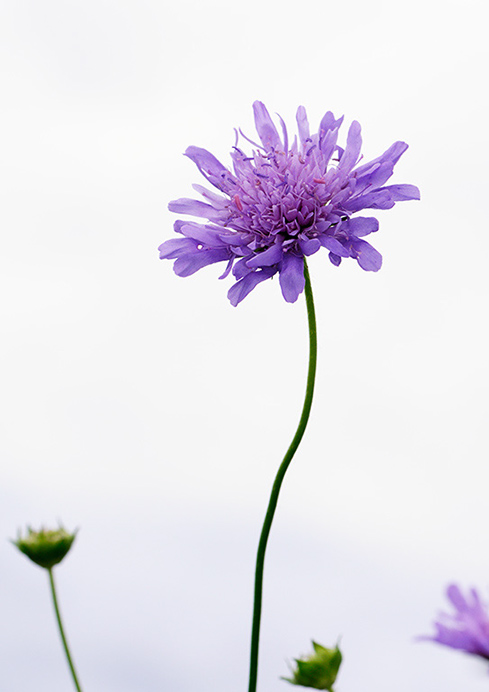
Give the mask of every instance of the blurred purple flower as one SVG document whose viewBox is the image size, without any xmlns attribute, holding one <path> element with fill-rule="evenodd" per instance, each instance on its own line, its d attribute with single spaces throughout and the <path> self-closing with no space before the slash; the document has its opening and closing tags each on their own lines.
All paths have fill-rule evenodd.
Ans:
<svg viewBox="0 0 489 692">
<path fill-rule="evenodd" d="M 233 173 L 205 149 L 190 146 L 185 153 L 197 166 L 202 174 L 221 194 L 217 194 L 199 185 L 193 185 L 206 201 L 183 198 L 169 203 L 169 211 L 204 218 L 210 223 L 176 220 L 174 228 L 182 237 L 166 241 L 159 248 L 161 259 L 175 259 L 174 270 L 178 276 L 189 276 L 207 265 L 223 261 L 227 263 L 222 279 L 232 272 L 237 281 L 227 295 L 234 307 L 249 294 L 256 285 L 278 273 L 282 294 L 287 302 L 295 302 L 304 288 L 303 258 L 325 247 L 334 266 L 338 266 L 343 258 L 355 258 L 363 270 L 379 271 L 382 261 L 381 254 L 362 238 L 379 229 L 377 218 L 352 215 L 363 209 L 390 209 L 398 201 L 420 199 L 419 188 L 407 184 L 383 186 L 393 173 L 394 165 L 409 146 L 399 140 L 379 157 L 355 168 L 360 161 L 361 137 L 359 123 L 355 121 L 350 125 L 345 150 L 336 144 L 342 118 L 336 120 L 330 111 L 320 121 L 319 132 L 311 135 L 305 109 L 301 105 L 297 112 L 298 135 L 290 146 L 286 126 L 280 117 L 282 137 L 278 132 L 264 104 L 256 100 L 253 106 L 256 127 L 261 145 L 241 135 L 256 148 L 249 157 L 238 146 L 238 132 L 232 153 Z"/>
<path fill-rule="evenodd" d="M 434 623 L 436 630 L 436 635 L 419 637 L 420 640 L 431 640 L 452 648 L 461 650 L 474 655 L 489 659 L 489 614 L 486 605 L 482 603 L 476 589 L 471 589 L 467 598 L 463 596 L 458 586 L 453 584 L 447 588 L 447 596 L 454 607 L 456 612 L 452 615 L 441 613 L 438 620 Z"/>
</svg>

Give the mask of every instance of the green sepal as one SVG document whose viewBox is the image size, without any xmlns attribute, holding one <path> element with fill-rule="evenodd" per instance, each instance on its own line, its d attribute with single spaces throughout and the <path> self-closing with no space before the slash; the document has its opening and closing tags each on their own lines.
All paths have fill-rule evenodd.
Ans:
<svg viewBox="0 0 489 692">
<path fill-rule="evenodd" d="M 27 527 L 27 536 L 21 537 L 20 532 L 17 540 L 10 541 L 23 553 L 36 564 L 45 569 L 50 569 L 55 565 L 62 561 L 70 549 L 76 536 L 77 531 L 71 534 L 67 532 L 61 525 L 58 530 L 49 530 L 42 528 L 38 531 L 34 531 L 31 527 Z"/>
<path fill-rule="evenodd" d="M 328 649 L 313 641 L 312 643 L 314 652 L 311 656 L 303 659 L 295 659 L 297 666 L 296 670 L 291 670 L 293 678 L 280 678 L 292 684 L 322 690 L 333 692 L 332 687 L 336 679 L 342 660 L 342 655 L 337 645 L 334 649 Z"/>
</svg>

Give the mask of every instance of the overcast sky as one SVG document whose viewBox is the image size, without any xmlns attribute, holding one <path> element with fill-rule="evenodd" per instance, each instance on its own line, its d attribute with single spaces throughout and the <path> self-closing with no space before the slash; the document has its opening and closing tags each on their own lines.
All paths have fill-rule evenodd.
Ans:
<svg viewBox="0 0 489 692">
<path fill-rule="evenodd" d="M 207 148 L 227 164 L 236 126 L 254 138 L 251 102 L 260 98 L 294 130 L 296 106 L 305 105 L 314 131 L 326 110 L 362 124 L 365 160 L 378 156 L 397 139 L 410 143 L 391 182 L 418 184 L 423 198 L 379 214 L 381 228 L 372 242 L 385 258 L 380 273 L 364 273 L 353 260 L 333 268 L 324 250 L 309 260 L 320 330 L 317 390 L 307 435 L 285 481 L 266 565 L 259 692 L 286 691 L 287 661 L 309 651 L 311 638 L 331 647 L 341 635 L 344 662 L 336 692 L 486 691 L 488 667 L 459 653 L 413 641 L 418 634 L 429 633 L 449 582 L 478 587 L 489 600 L 488 501 L 487 152 L 487 9 L 485 0 L 286 1 L 252 0 L 246 3 L 151 0 L 3 0 L 0 6 L 1 182 L 0 330 L 1 362 L 0 612 L 1 692 L 65 692 L 72 687 L 54 623 L 46 577 L 6 542 L 25 523 L 81 527 L 72 552 L 57 572 L 62 610 L 85 692 L 242 692 L 246 691 L 255 549 L 273 477 L 300 415 L 307 364 L 307 327 L 304 301 L 286 305 L 276 280 L 264 282 L 237 308 L 230 307 L 219 265 L 182 280 L 158 256 L 157 245 L 173 236 L 169 200 L 191 195 L 191 184 L 204 182 L 183 152 L 191 144 Z"/>
</svg>

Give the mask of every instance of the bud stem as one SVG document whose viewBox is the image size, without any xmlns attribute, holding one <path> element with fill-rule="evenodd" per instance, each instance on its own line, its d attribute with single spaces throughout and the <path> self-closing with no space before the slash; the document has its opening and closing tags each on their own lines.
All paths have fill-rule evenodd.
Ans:
<svg viewBox="0 0 489 692">
<path fill-rule="evenodd" d="M 78 681 L 73 662 L 70 653 L 62 622 L 57 598 L 55 585 L 52 568 L 48 569 L 51 591 L 57 622 L 61 637 L 63 646 L 69 666 L 77 692 L 82 692 L 80 685 Z"/>
<path fill-rule="evenodd" d="M 295 435 L 278 470 L 272 489 L 266 514 L 260 537 L 257 553 L 255 573 L 254 601 L 250 661 L 249 692 L 256 692 L 262 596 L 264 563 L 267 543 L 282 483 L 288 468 L 305 432 L 311 409 L 315 380 L 317 356 L 317 336 L 315 312 L 312 290 L 306 259 L 304 259 L 305 294 L 308 318 L 309 336 L 309 363 L 305 398 L 301 416 Z"/>
</svg>

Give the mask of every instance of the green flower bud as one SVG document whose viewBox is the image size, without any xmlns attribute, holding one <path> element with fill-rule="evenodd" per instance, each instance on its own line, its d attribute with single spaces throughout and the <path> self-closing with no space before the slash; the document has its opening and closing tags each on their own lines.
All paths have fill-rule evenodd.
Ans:
<svg viewBox="0 0 489 692">
<path fill-rule="evenodd" d="M 294 678 L 281 678 L 293 684 L 311 688 L 333 692 L 332 687 L 336 679 L 342 659 L 342 655 L 338 647 L 329 650 L 313 641 L 312 643 L 315 653 L 304 659 L 295 659 L 297 666 L 297 670 L 290 670 Z"/>
<path fill-rule="evenodd" d="M 69 534 L 65 529 L 60 526 L 58 530 L 47 530 L 41 527 L 40 531 L 35 531 L 29 527 L 27 529 L 27 535 L 23 538 L 20 534 L 17 540 L 12 542 L 22 552 L 30 558 L 36 564 L 46 569 L 50 569 L 55 565 L 62 561 L 70 549 L 76 535 L 76 530 L 73 534 Z"/>
</svg>

